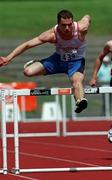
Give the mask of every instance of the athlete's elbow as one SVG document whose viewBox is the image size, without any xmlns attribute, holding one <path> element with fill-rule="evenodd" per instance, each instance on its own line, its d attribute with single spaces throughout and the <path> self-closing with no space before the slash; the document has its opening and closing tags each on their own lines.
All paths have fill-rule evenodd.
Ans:
<svg viewBox="0 0 112 180">
<path fill-rule="evenodd" d="M 89 21 L 87 22 L 91 23 L 91 19 L 90 15 L 86 14 L 88 15 L 85 15 L 85 18 Z"/>
</svg>

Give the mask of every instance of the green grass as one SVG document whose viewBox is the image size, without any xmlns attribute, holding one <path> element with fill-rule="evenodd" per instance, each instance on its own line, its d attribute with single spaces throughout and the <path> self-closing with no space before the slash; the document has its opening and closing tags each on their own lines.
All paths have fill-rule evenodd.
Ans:
<svg viewBox="0 0 112 180">
<path fill-rule="evenodd" d="M 89 33 L 91 35 L 111 35 L 112 31 L 112 22 L 111 17 L 112 5 L 112 1 L 110 0 L 104 1 L 106 0 L 78 0 L 70 1 L 66 0 L 60 1 L 49 0 L 35 1 L 14 1 L 10 1 L 6 0 L 8 1 L 0 1 L 0 38 L 18 38 L 22 37 L 27 38 L 31 38 L 36 36 L 42 32 L 48 29 L 56 24 L 56 20 L 57 12 L 61 10 L 62 9 L 67 9 L 72 11 L 77 22 L 83 15 L 88 14 L 92 15 L 91 16 L 92 22 Z"/>
</svg>

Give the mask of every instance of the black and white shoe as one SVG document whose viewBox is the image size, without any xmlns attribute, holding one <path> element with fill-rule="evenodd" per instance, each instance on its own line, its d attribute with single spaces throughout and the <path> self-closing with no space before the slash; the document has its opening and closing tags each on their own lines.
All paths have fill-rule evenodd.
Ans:
<svg viewBox="0 0 112 180">
<path fill-rule="evenodd" d="M 112 127 L 108 132 L 108 136 L 107 134 L 108 138 L 108 140 L 111 144 L 112 142 Z"/>
<path fill-rule="evenodd" d="M 36 62 L 37 62 L 41 61 L 38 59 L 34 59 L 36 60 L 31 60 L 27 62 L 24 66 L 24 69 L 32 64 Z"/>
<path fill-rule="evenodd" d="M 88 104 L 88 102 L 86 98 L 82 98 L 79 102 L 76 103 L 76 107 L 77 106 L 75 110 L 76 113 L 80 113 L 81 112 L 85 109 L 87 108 Z"/>
</svg>

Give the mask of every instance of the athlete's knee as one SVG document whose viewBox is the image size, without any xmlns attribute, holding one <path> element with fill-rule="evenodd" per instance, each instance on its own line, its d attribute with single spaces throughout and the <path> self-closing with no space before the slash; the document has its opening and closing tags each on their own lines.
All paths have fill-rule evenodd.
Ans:
<svg viewBox="0 0 112 180">
<path fill-rule="evenodd" d="M 72 85 L 75 89 L 79 87 L 81 85 L 79 84 L 83 84 L 79 81 L 74 81 L 73 80 Z"/>
<path fill-rule="evenodd" d="M 76 89 L 80 87 L 83 83 L 83 80 L 80 78 L 74 78 L 72 81 L 72 86 Z"/>
<path fill-rule="evenodd" d="M 31 69 L 27 67 L 28 68 L 25 68 L 23 72 L 25 76 L 29 76 L 28 77 L 32 76 L 32 70 Z"/>
</svg>

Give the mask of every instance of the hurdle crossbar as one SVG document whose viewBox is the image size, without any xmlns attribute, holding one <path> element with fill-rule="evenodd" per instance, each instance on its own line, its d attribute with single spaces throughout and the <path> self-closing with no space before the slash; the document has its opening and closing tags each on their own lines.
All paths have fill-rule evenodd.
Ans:
<svg viewBox="0 0 112 180">
<path fill-rule="evenodd" d="M 44 172 L 42 173 L 47 172 L 73 172 L 88 171 L 112 171 L 112 167 L 106 166 L 100 166 L 96 167 L 74 167 L 68 168 L 70 167 L 60 168 L 45 168 L 31 169 L 20 169 L 19 172 L 17 168 L 17 170 L 15 169 L 12 170 L 12 172 L 16 174 L 21 173 L 23 173 L 32 172 L 30 173 L 35 172 L 39 172 L 37 173 L 41 172 L 40 173 Z"/>
<path fill-rule="evenodd" d="M 51 89 L 43 88 L 37 88 L 33 89 L 22 89 L 10 90 L 8 94 L 8 95 L 12 96 L 15 91 L 18 97 L 19 96 L 29 96 L 27 95 L 34 96 L 40 96 L 45 95 L 43 96 L 48 95 L 46 96 L 51 95 L 69 95 L 73 94 L 73 88 L 49 88 Z M 112 87 L 108 87 L 108 86 L 106 87 L 85 87 L 84 90 L 85 94 L 97 94 L 108 93 L 112 93 Z"/>
</svg>

